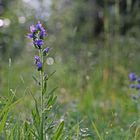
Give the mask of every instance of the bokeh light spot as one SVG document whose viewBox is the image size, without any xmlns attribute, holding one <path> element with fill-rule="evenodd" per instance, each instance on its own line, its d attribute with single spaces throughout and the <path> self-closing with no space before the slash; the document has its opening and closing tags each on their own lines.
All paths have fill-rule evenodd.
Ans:
<svg viewBox="0 0 140 140">
<path fill-rule="evenodd" d="M 26 22 L 26 18 L 23 16 L 22 16 L 18 18 L 19 22 L 19 23 L 24 24 Z"/>
<path fill-rule="evenodd" d="M 0 20 L 0 26 L 1 28 L 4 24 L 4 22 L 1 18 Z"/>
<path fill-rule="evenodd" d="M 54 63 L 54 59 L 52 57 L 48 57 L 46 62 L 47 62 L 48 65 L 53 65 Z"/>
</svg>

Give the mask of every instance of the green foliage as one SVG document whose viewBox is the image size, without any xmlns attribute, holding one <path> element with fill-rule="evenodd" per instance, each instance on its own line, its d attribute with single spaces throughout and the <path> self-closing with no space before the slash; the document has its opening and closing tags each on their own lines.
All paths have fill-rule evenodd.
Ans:
<svg viewBox="0 0 140 140">
<path fill-rule="evenodd" d="M 64 125 L 64 121 L 62 121 L 58 127 L 54 135 L 54 140 L 60 140 L 61 138 L 62 132 Z"/>
<path fill-rule="evenodd" d="M 3 132 L 7 130 L 5 129 L 7 129 L 5 125 L 6 125 L 6 121 L 8 124 L 7 119 L 8 121 L 8 115 L 11 110 L 11 108 L 12 110 L 14 106 L 15 108 L 15 105 L 22 99 L 16 100 L 18 101 L 14 101 L 15 95 L 11 95 L 13 96 L 9 96 L 9 98 L 4 101 L 4 104 L 2 110 L 1 108 L 0 119 L 0 134 L 1 134 L 5 133 Z M 15 130 L 16 124 L 12 130 L 11 129 L 11 134 L 9 135 L 13 135 L 13 134 Z M 18 137 L 20 136 L 18 135 L 16 136 Z M 18 131 L 17 133 L 19 133 Z M 16 133 L 14 134 L 16 135 Z"/>
<path fill-rule="evenodd" d="M 111 140 L 109 139 L 117 140 L 121 139 L 132 140 L 136 140 L 140 138 L 139 132 L 140 128 L 139 117 L 139 102 L 130 100 L 131 92 L 128 88 L 129 83 L 127 78 L 130 71 L 134 71 L 139 73 L 140 47 L 139 38 L 139 0 L 126 0 L 122 1 L 108 0 L 60 0 L 52 0 L 52 4 L 50 16 L 47 22 L 44 22 L 44 26 L 48 26 L 49 39 L 48 43 L 53 47 L 50 57 L 55 53 L 55 65 L 49 66 L 47 74 L 43 75 L 43 84 L 44 106 L 43 112 L 41 114 L 40 98 L 38 93 L 40 93 L 41 81 L 36 71 L 34 73 L 31 65 L 32 61 L 31 57 L 33 53 L 30 51 L 30 47 L 23 49 L 25 45 L 25 35 L 27 34 L 28 22 L 32 22 L 33 16 L 26 17 L 27 12 L 30 16 L 32 10 L 29 12 L 20 1 L 14 0 L 10 1 L 6 0 L 1 0 L 5 11 L 1 14 L 3 19 L 8 18 L 11 22 L 9 27 L 1 27 L 0 36 L 1 37 L 0 50 L 1 65 L 0 68 L 0 94 L 9 97 L 1 98 L 0 110 L 1 108 L 0 119 L 0 139 L 17 140 L 25 140 L 42 139 L 42 123 L 44 131 L 43 137 L 50 140 L 79 140 L 83 139 L 88 140 L 101 139 Z M 26 24 L 19 24 L 18 17 L 24 15 L 27 19 Z M 4 61 L 9 59 L 10 56 L 13 62 L 10 70 Z M 15 96 L 9 96 L 8 92 L 9 88 L 18 91 Z M 54 74 L 52 73 L 56 69 L 55 76 L 51 77 Z M 53 94 L 56 89 L 58 94 Z M 24 99 L 16 100 L 24 96 Z M 36 11 L 43 11 L 43 8 Z M 39 17 L 43 15 L 42 13 Z M 65 121 L 65 126 L 63 121 Z"/>
<path fill-rule="evenodd" d="M 94 122 L 92 122 L 93 127 L 99 139 L 99 140 L 103 140 L 103 139 L 98 130 Z"/>
</svg>

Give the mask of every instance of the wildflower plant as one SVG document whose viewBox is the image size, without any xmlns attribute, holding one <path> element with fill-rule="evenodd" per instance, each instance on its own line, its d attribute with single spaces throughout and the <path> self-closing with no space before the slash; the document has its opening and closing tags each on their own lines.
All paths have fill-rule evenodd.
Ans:
<svg viewBox="0 0 140 140">
<path fill-rule="evenodd" d="M 27 37 L 32 40 L 33 45 L 35 49 L 37 49 L 38 54 L 35 55 L 34 59 L 34 63 L 39 74 L 39 81 L 36 77 L 32 77 L 37 81 L 38 81 L 40 88 L 40 96 L 39 101 L 32 95 L 35 102 L 35 110 L 32 110 L 32 123 L 30 124 L 27 122 L 25 122 L 25 131 L 27 138 L 27 139 L 32 136 L 33 139 L 38 140 L 52 139 L 55 140 L 60 139 L 64 124 L 64 120 L 63 122 L 62 120 L 56 130 L 56 127 L 53 118 L 49 118 L 49 116 L 56 101 L 56 97 L 53 92 L 55 91 L 55 88 L 49 92 L 48 93 L 47 86 L 47 82 L 50 77 L 53 74 L 47 75 L 46 72 L 46 65 L 45 61 L 49 53 L 50 49 L 49 47 L 44 47 L 45 45 L 44 40 L 47 35 L 46 31 L 40 22 L 39 20 L 38 23 L 35 25 L 30 26 L 30 32 Z M 55 125 L 55 129 L 54 127 Z"/>
<path fill-rule="evenodd" d="M 136 100 L 140 98 L 140 77 L 138 76 L 133 72 L 129 73 L 129 78 L 131 81 L 130 85 L 130 89 L 133 91 L 132 98 L 132 99 Z"/>
</svg>

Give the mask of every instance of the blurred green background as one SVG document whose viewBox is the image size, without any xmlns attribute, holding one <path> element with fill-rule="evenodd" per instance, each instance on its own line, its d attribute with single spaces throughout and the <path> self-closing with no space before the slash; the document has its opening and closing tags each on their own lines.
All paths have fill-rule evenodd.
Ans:
<svg viewBox="0 0 140 140">
<path fill-rule="evenodd" d="M 119 140 L 127 138 L 129 136 L 130 139 L 134 138 L 136 130 L 140 124 L 140 106 L 139 101 L 135 101 L 131 99 L 132 94 L 133 94 L 129 88 L 130 80 L 129 82 L 128 74 L 133 71 L 140 75 L 139 67 L 140 61 L 140 0 L 0 0 L 0 83 L 0 96 L 4 96 L 8 97 L 9 93 L 9 89 L 15 91 L 17 98 L 24 97 L 22 102 L 18 104 L 15 110 L 23 119 L 26 118 L 29 110 L 32 106 L 31 96 L 28 92 L 28 88 L 33 92 L 35 96 L 38 96 L 38 90 L 32 76 L 37 74 L 34 64 L 34 56 L 36 52 L 32 45 L 30 40 L 25 36 L 29 33 L 29 25 L 36 24 L 39 19 L 43 25 L 47 30 L 48 36 L 46 39 L 46 43 L 51 49 L 49 57 L 52 63 L 53 64 L 47 66 L 48 74 L 56 70 L 55 74 L 49 82 L 49 89 L 58 85 L 57 93 L 59 105 L 57 113 L 65 117 L 67 127 L 70 127 L 76 123 L 79 123 L 81 128 L 88 127 L 91 132 L 90 137 L 95 133 L 92 129 L 91 121 L 95 122 L 99 130 L 106 140 L 110 140 L 114 139 Z M 136 138 L 140 138 L 139 134 Z"/>
</svg>

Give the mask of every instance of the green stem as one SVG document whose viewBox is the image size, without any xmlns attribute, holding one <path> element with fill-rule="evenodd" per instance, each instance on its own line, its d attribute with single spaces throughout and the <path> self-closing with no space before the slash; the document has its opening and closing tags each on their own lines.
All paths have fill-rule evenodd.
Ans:
<svg viewBox="0 0 140 140">
<path fill-rule="evenodd" d="M 40 71 L 41 83 L 41 119 L 40 128 L 41 140 L 43 140 L 44 130 L 43 132 L 44 128 L 43 122 L 44 118 L 43 112 L 44 108 L 43 95 L 44 79 L 43 80 L 44 75 L 43 66 L 42 66 L 42 70 Z M 43 65 L 44 61 L 43 63 L 43 57 L 41 49 L 40 48 L 39 54 L 41 59 L 42 65 Z"/>
</svg>

